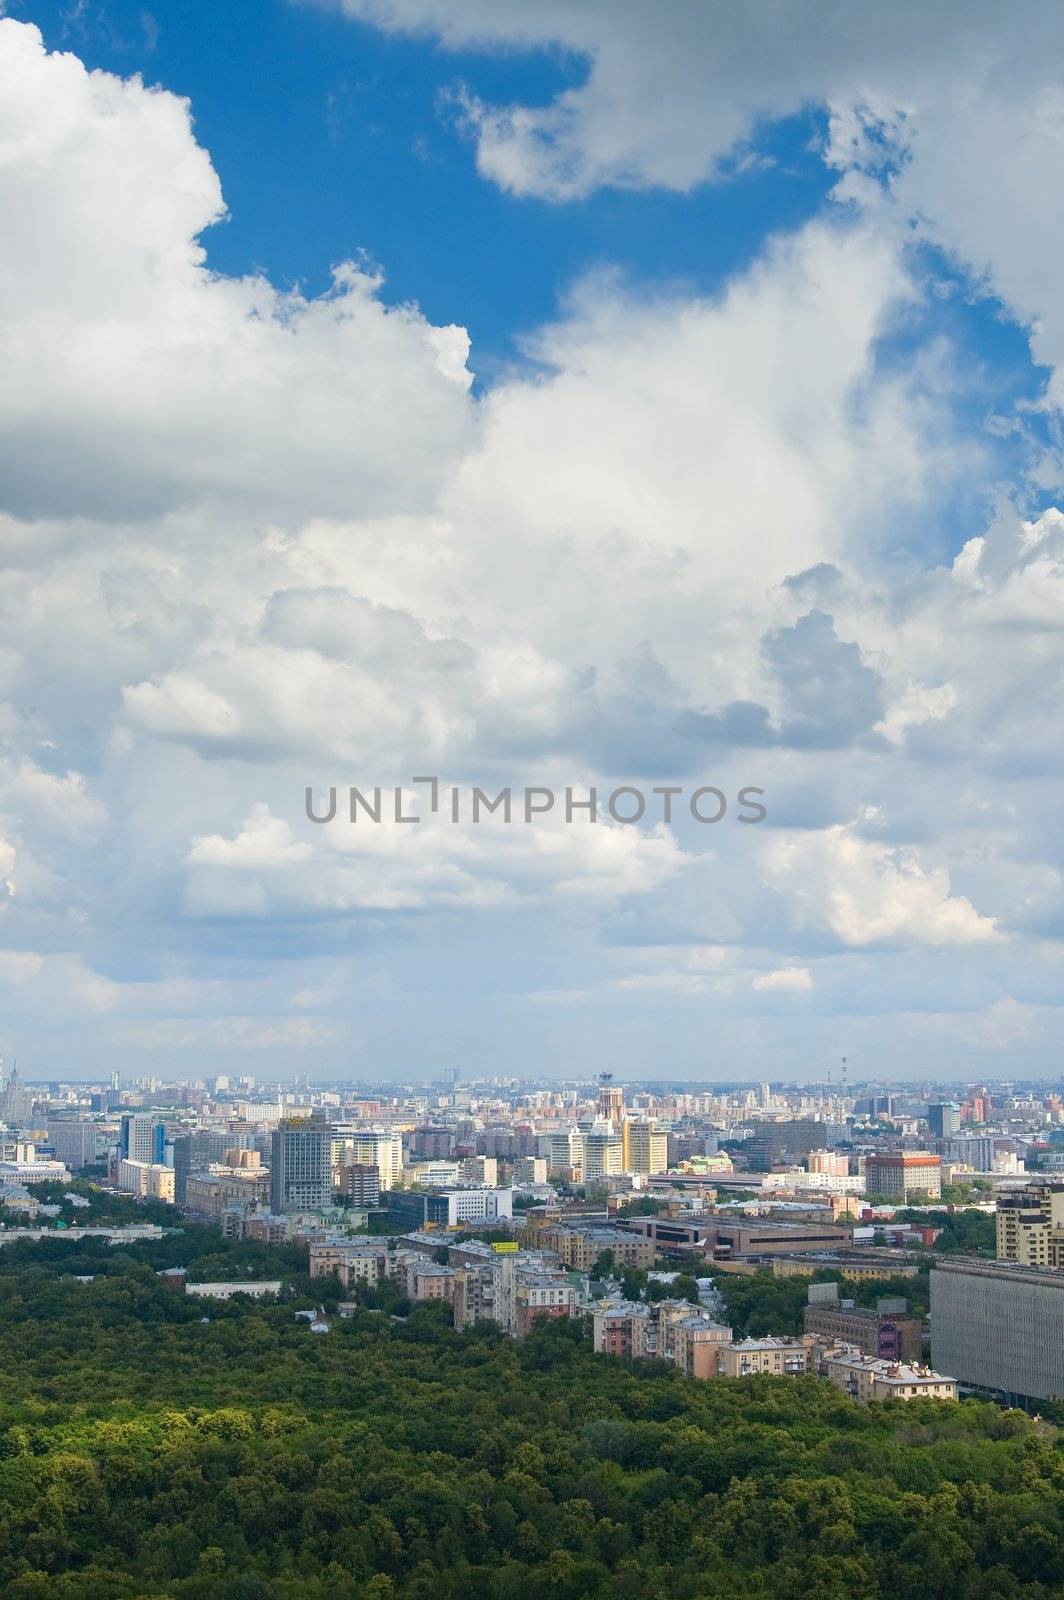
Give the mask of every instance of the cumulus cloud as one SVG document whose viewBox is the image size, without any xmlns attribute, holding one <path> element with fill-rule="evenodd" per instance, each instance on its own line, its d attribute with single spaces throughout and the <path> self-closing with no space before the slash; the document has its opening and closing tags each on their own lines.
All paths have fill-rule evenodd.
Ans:
<svg viewBox="0 0 1064 1600">
<path fill-rule="evenodd" d="M 579 282 L 512 369 L 471 394 L 465 333 L 383 305 L 376 268 L 346 264 L 322 299 L 206 269 L 201 235 L 225 212 L 219 181 L 180 98 L 45 52 L 36 29 L 0 19 L 0 203 L 13 220 L 0 255 L 0 977 L 11 1027 L 72 1029 L 55 1050 L 274 1053 L 303 1048 L 333 1065 L 440 1045 L 481 1060 L 504 1034 L 524 1065 L 543 1061 L 546 1035 L 522 1031 L 528 997 L 579 993 L 590 1020 L 570 1036 L 575 1059 L 626 1049 L 633 1069 L 681 1041 L 689 1071 L 708 1065 L 666 1009 L 681 996 L 740 1019 L 727 1039 L 802 1067 L 781 1016 L 811 1013 L 809 1042 L 827 1044 L 831 1016 L 972 1014 L 971 1049 L 992 1048 L 1005 1023 L 1050 1009 L 1060 976 L 1045 951 L 1064 931 L 1059 815 L 1064 514 L 1001 509 L 941 566 L 899 555 L 900 529 L 927 528 L 993 471 L 984 444 L 957 435 L 948 384 L 926 364 L 884 359 L 892 335 L 919 327 L 928 285 L 898 233 L 906 201 L 898 174 L 871 173 L 857 126 L 836 121 L 831 150 L 861 201 L 766 242 L 756 261 L 711 295 L 676 288 L 651 296 L 602 271 Z M 841 29 L 829 82 L 801 64 L 821 57 L 790 20 L 757 52 L 740 9 L 684 7 L 675 38 L 646 7 L 378 0 L 359 14 L 465 45 L 559 41 L 589 55 L 589 83 L 541 115 L 468 105 L 484 165 L 515 190 L 564 195 L 604 182 L 687 186 L 711 174 L 757 119 L 818 97 L 854 102 L 854 30 Z M 305 785 L 400 786 L 426 770 L 489 787 L 687 780 L 766 789 L 767 823 L 702 828 L 680 810 L 671 825 L 479 823 L 316 827 L 302 815 Z M 915 113 L 890 133 L 923 161 L 926 124 Z M 957 42 L 958 74 L 973 71 L 983 8 Z M 682 55 L 677 92 L 663 108 L 660 89 Z M 904 60 L 901 43 L 874 57 L 878 72 Z"/>
<path fill-rule="evenodd" d="M 19 314 L 0 325 L 0 356 L 6 376 L 0 396 L 0 510 L 31 519 L 51 514 L 125 518 L 159 514 L 211 497 L 277 518 L 287 511 L 356 514 L 429 505 L 446 464 L 468 439 L 472 418 L 462 352 L 469 344 L 460 330 L 433 329 L 414 308 L 386 309 L 378 299 L 379 275 L 358 262 L 336 266 L 332 291 L 316 299 L 277 290 L 262 277 L 224 278 L 207 270 L 199 235 L 225 214 L 220 185 L 207 153 L 193 139 L 188 102 L 139 81 L 87 70 L 73 55 L 47 54 L 37 29 L 0 17 L 0 198 L 7 224 L 0 262 L 0 299 Z"/>
<path fill-rule="evenodd" d="M 773 841 L 768 860 L 768 880 L 791 896 L 797 923 L 808 927 L 829 929 L 843 944 L 856 947 L 898 942 L 933 945 L 962 945 L 990 940 L 997 934 L 993 920 L 980 914 L 966 897 L 952 895 L 948 871 L 942 866 L 923 867 L 915 852 L 887 849 L 874 840 L 861 838 L 855 830 L 839 824 L 820 832 Z"/>
</svg>

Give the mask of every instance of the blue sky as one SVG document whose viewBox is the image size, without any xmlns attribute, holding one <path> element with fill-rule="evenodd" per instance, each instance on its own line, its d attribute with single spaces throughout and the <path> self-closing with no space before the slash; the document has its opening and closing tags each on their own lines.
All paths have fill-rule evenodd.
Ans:
<svg viewBox="0 0 1064 1600">
<path fill-rule="evenodd" d="M 796 227 L 821 205 L 832 181 L 815 151 L 825 129 L 816 107 L 760 132 L 755 144 L 760 161 L 738 179 L 687 194 L 599 192 L 564 206 L 509 196 L 479 179 L 453 96 L 463 84 L 487 100 L 547 100 L 586 74 L 581 58 L 557 48 L 503 55 L 444 50 L 431 42 L 393 37 L 332 11 L 282 0 L 238 0 L 221 8 L 201 0 L 181 0 L 158 15 L 139 3 L 15 4 L 8 11 L 36 21 L 52 49 L 73 49 L 87 64 L 126 76 L 134 72 L 192 101 L 197 137 L 212 152 L 231 215 L 204 237 L 210 263 L 227 274 L 262 269 L 278 284 L 301 283 L 311 295 L 327 288 L 329 264 L 364 251 L 386 271 L 384 298 L 392 304 L 415 300 L 434 323 L 462 322 L 476 342 L 478 373 L 515 358 L 519 336 L 553 316 L 573 280 L 604 264 L 648 283 L 688 282 L 709 293 L 756 254 L 768 228 Z"/>
<path fill-rule="evenodd" d="M 384 0 L 151 7 L 9 0 L 0 30 L 0 201 L 12 222 L 0 252 L 0 540 L 0 996 L 26 1070 L 112 1063 L 397 1075 L 428 1065 L 707 1078 L 814 1076 L 842 1052 L 871 1077 L 1056 1071 L 1064 868 L 1059 836 L 1064 522 L 1059 513 L 1064 226 L 1054 208 L 1063 131 L 1054 91 L 1064 29 L 1055 6 L 1024 0 L 1025 50 L 990 8 L 955 6 L 950 44 L 926 36 L 919 7 L 669 5 L 659 18 L 635 0 Z M 760 784 L 771 798 L 764 829 L 712 831 L 687 822 L 517 828 L 315 829 L 301 811 L 304 785 L 403 783 L 420 770 L 469 784 Z"/>
</svg>

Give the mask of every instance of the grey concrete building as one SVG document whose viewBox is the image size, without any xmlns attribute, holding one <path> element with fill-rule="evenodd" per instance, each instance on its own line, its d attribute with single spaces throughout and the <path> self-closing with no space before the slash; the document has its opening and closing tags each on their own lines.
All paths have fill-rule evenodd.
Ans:
<svg viewBox="0 0 1064 1600">
<path fill-rule="evenodd" d="M 938 1262 L 930 1273 L 932 1365 L 956 1377 L 961 1384 L 1000 1393 L 1010 1400 L 1041 1399 L 1064 1396 L 1064 1272 L 1009 1263 L 957 1259 Z"/>
</svg>

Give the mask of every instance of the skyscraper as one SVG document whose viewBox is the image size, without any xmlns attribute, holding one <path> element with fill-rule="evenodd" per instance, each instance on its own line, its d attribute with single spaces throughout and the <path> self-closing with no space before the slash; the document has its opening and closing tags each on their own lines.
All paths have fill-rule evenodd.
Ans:
<svg viewBox="0 0 1064 1600">
<path fill-rule="evenodd" d="M 333 1131 L 327 1124 L 308 1121 L 282 1122 L 271 1136 L 271 1210 L 278 1214 L 288 1210 L 314 1210 L 328 1206 L 332 1198 L 332 1154 Z"/>
</svg>

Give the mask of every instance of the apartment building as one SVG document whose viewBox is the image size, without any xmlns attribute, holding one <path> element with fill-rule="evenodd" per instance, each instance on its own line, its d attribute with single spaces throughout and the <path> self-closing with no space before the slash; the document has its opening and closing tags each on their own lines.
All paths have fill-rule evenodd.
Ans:
<svg viewBox="0 0 1064 1600">
<path fill-rule="evenodd" d="M 312 1278 L 329 1276 L 336 1273 L 345 1288 L 351 1288 L 358 1281 L 373 1287 L 389 1274 L 390 1266 L 385 1240 L 354 1241 L 333 1239 L 309 1245 L 309 1273 Z"/>
<path fill-rule="evenodd" d="M 822 1365 L 823 1375 L 833 1384 L 859 1403 L 884 1400 L 909 1401 L 920 1399 L 956 1400 L 957 1396 L 957 1381 L 920 1364 L 909 1364 L 880 1360 L 856 1353 L 837 1352 L 825 1354 Z"/>
<path fill-rule="evenodd" d="M 1064 1182 L 1030 1184 L 1022 1189 L 998 1195 L 996 1216 L 996 1259 L 1027 1266 L 1059 1268 L 1064 1266 Z"/>
<path fill-rule="evenodd" d="M 815 1370 L 815 1343 L 811 1340 L 766 1337 L 758 1339 L 750 1338 L 734 1343 L 720 1346 L 718 1360 L 718 1376 L 733 1378 L 761 1375 L 778 1376 L 796 1376 Z"/>
<path fill-rule="evenodd" d="M 372 1208 L 378 1206 L 380 1199 L 380 1172 L 376 1165 L 360 1163 L 349 1163 L 333 1170 L 338 1193 L 351 1200 L 354 1205 Z"/>
<path fill-rule="evenodd" d="M 653 1266 L 657 1254 L 653 1242 L 625 1230 L 610 1228 L 577 1228 L 557 1224 L 543 1228 L 538 1235 L 538 1241 L 542 1248 L 554 1251 L 569 1269 L 587 1273 L 605 1251 L 612 1252 L 615 1266 L 619 1271 L 629 1267 L 646 1270 Z"/>
<path fill-rule="evenodd" d="M 695 1314 L 674 1320 L 672 1330 L 673 1361 L 687 1376 L 700 1379 L 710 1379 L 718 1376 L 721 1353 L 733 1340 L 733 1332 L 730 1326 L 724 1325 L 707 1316 Z"/>
</svg>

